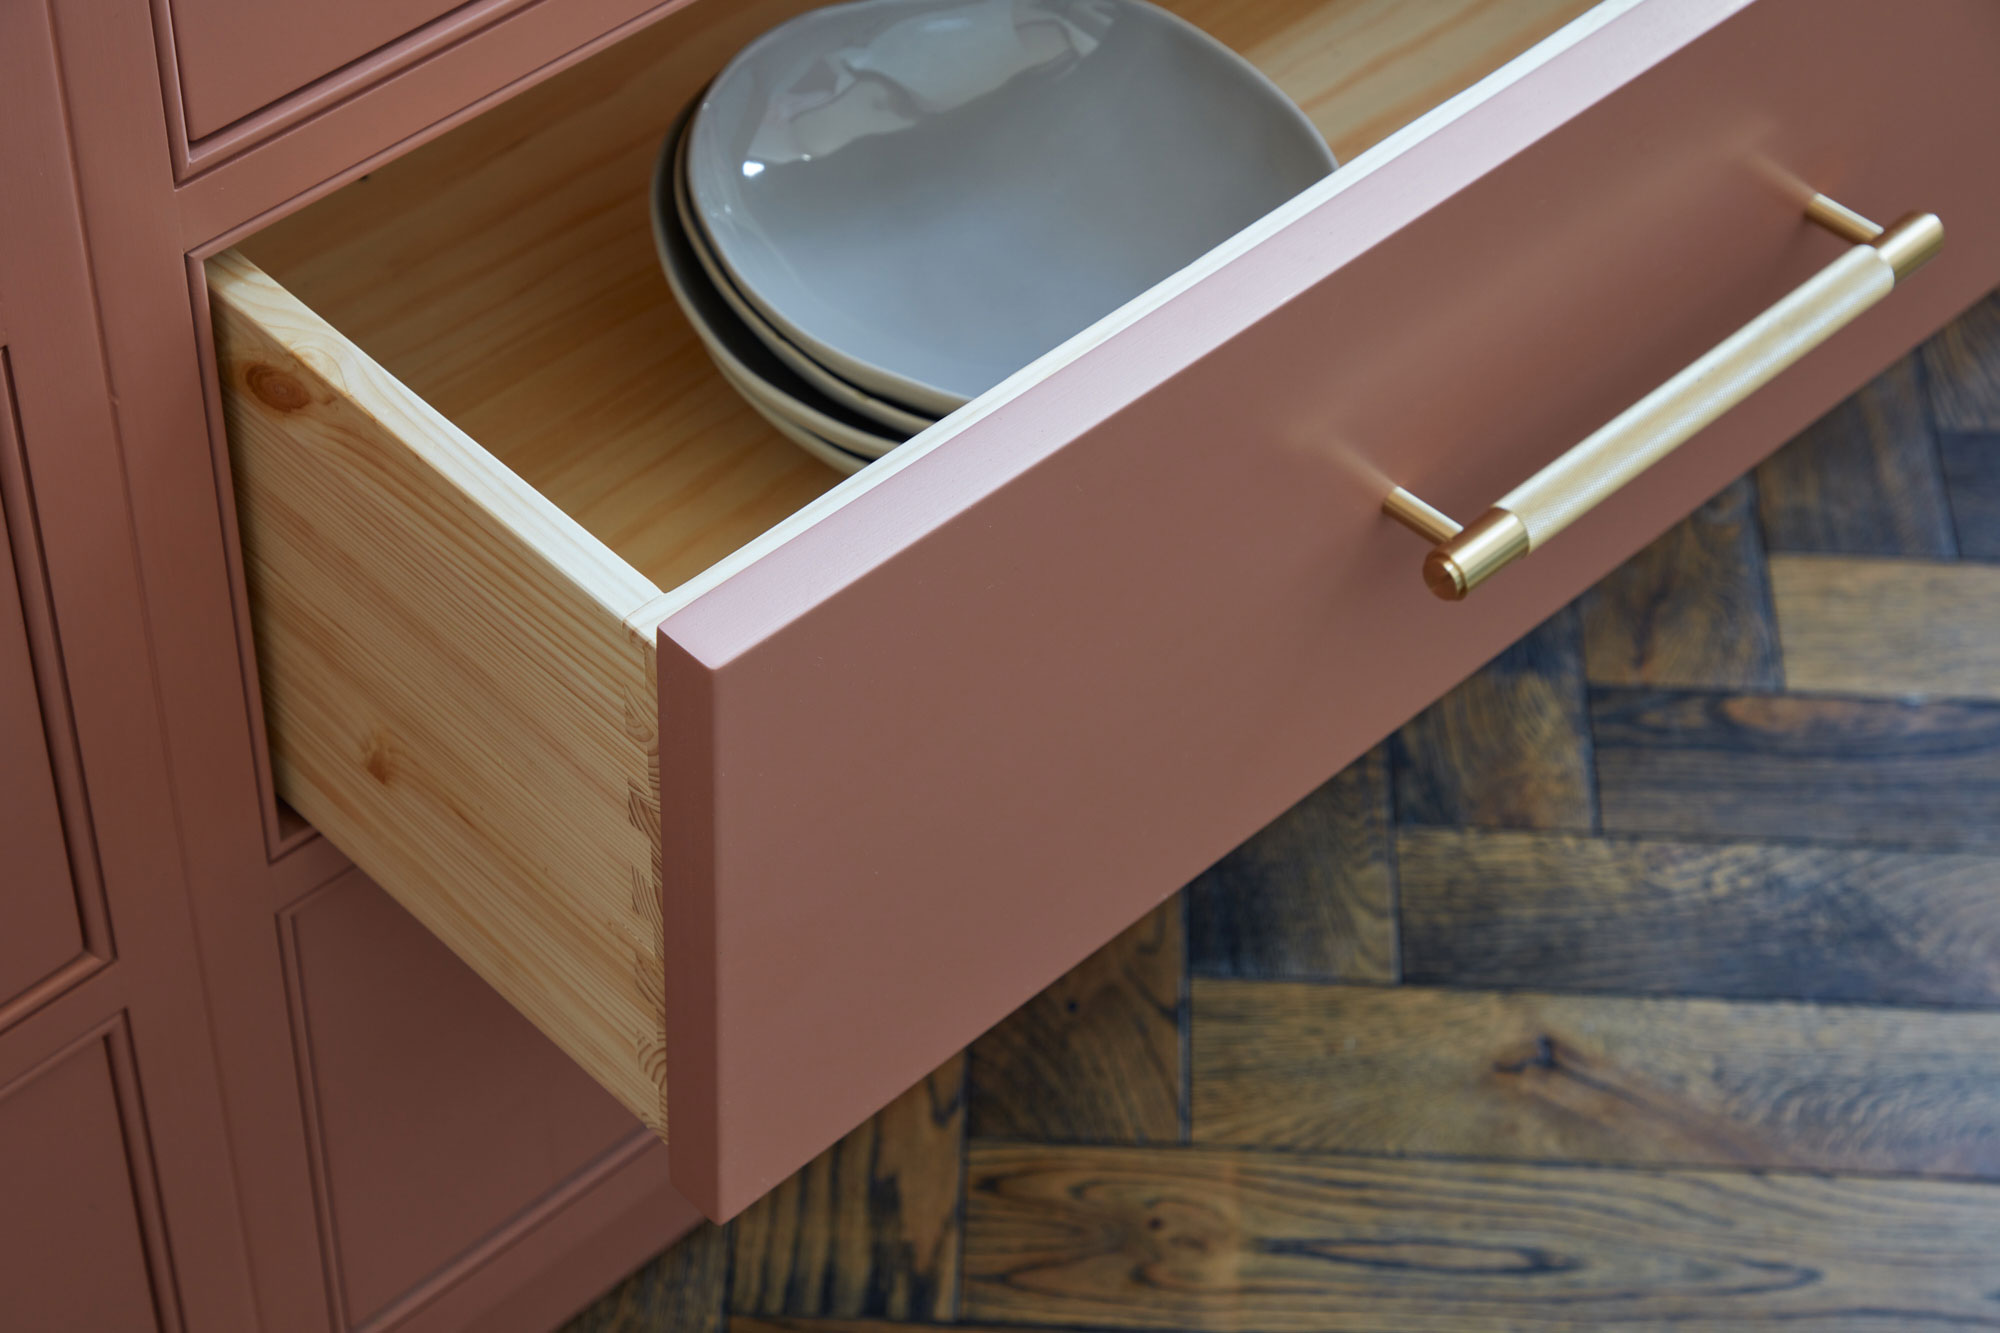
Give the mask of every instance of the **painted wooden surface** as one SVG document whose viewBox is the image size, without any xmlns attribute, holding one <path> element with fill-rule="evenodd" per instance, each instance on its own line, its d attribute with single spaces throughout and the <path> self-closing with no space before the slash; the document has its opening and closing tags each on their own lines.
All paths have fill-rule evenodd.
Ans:
<svg viewBox="0 0 2000 1333">
<path fill-rule="evenodd" d="M 1158 1036 L 1125 1023 L 1126 1004 L 1062 1003 L 1132 961 L 1120 939 L 1029 1007 L 1045 1054 L 1032 1064 L 978 1042 L 968 1054 L 977 1100 L 967 1143 L 963 1285 L 955 1312 L 918 1318 L 915 1329 L 1266 1328 L 1510 1330 L 1682 1325 L 1736 1331 L 1787 1325 L 1876 1333 L 1991 1317 L 1993 1209 L 2000 1208 L 1991 1043 L 2000 1032 L 2000 860 L 1989 851 L 1926 850 L 1917 831 L 1879 822 L 1862 841 L 1839 835 L 1801 805 L 1759 839 L 1512 830 L 1401 819 L 1387 848 L 1366 832 L 1389 806 L 1396 755 L 1379 749 L 1303 800 L 1185 894 L 1194 1004 L 1180 1016 L 1193 1137 L 1233 1141 L 1190 1147 L 1111 1128 Z M 1797 515 L 1758 504 L 1767 477 L 1821 495 L 1865 482 L 1887 456 L 1911 467 L 1953 438 L 1934 430 L 1929 398 L 1867 450 L 1827 446 L 1828 431 L 1908 380 L 1902 364 L 1605 581 L 1546 631 L 1580 639 L 1614 630 L 1627 651 L 1591 657 L 1598 693 L 1665 671 L 1728 676 L 1739 658 L 1704 647 L 1712 626 L 1777 638 L 1770 602 L 1744 600 Z M 621 1333 L 728 1327 L 732 1333 L 891 1333 L 883 1303 L 814 1304 L 813 1292 L 863 1292 L 882 1236 L 899 1234 L 896 1200 L 885 1191 L 867 1214 L 814 1231 L 789 1270 L 764 1232 L 736 1232 L 737 1263 L 755 1263 L 756 1290 L 712 1294 L 696 1311 L 660 1298 L 658 1281 L 685 1260 L 672 1254 L 605 1301 Z M 1311 943 L 1328 930 L 1312 892 L 1327 885 L 1402 958 L 1402 979 L 1315 974 L 1320 948 L 1245 947 L 1294 930 Z M 1818 741 L 1857 793 L 1895 793 L 1904 777 L 1893 743 L 1864 731 L 1829 730 Z M 1591 734 L 1522 731 L 1492 688 L 1467 684 L 1515 746 L 1568 745 L 1595 769 Z M 2000 337 L 1963 320 L 1937 341 L 2000 366 Z M 1863 692 L 1889 688 L 1902 668 L 1878 641 L 1854 640 L 1853 661 L 1884 673 Z M 1961 524 L 1905 537 L 1971 548 L 1989 533 Z M 1823 531 L 1873 552 L 1881 527 L 1842 521 Z M 2000 821 L 1991 787 L 1961 810 L 1968 825 Z M 1516 772 L 1562 771 L 1554 762 L 1503 756 Z M 873 1121 L 870 1152 L 889 1154 L 887 1118 Z M 780 1313 L 762 1294 L 779 1290 L 802 1295 Z M 1543 657 L 1568 681 L 1573 653 Z M 1879 559 L 1834 548 L 1813 559 Z M 1053 1088 L 1064 1118 L 1042 1115 Z"/>
<path fill-rule="evenodd" d="M 169 27 L 163 22 L 146 37 L 148 80 L 155 78 L 168 115 L 161 137 L 173 174 L 169 224 L 182 251 L 205 257 L 258 226 L 346 183 L 638 32 L 659 19 L 687 8 L 690 0 L 474 0 L 444 9 L 435 19 L 251 113 L 206 134 L 191 134 Z"/>
<path fill-rule="evenodd" d="M 133 1167 L 105 1039 L 89 1039 L 0 1090 L 0 1219 L 6 1222 L 6 1243 L 0 1246 L 0 1306 L 9 1327 L 25 1330 L 100 1330 L 130 1333 L 179 1327 L 175 1301 L 169 1274 L 152 1272 L 134 1205 Z"/>
<path fill-rule="evenodd" d="M 55 1327 L 246 1330 L 257 1318 L 249 1273 L 206 991 L 188 913 L 189 884 L 161 724 L 167 707 L 152 672 L 154 615 L 133 540 L 126 467 L 133 443 L 120 428 L 107 353 L 99 259 L 107 236 L 85 220 L 83 155 L 72 136 L 85 108 L 66 57 L 98 49 L 97 26 L 118 27 L 151 51 L 146 7 L 83 16 L 32 3 L 0 6 L 0 271 L 0 503 L 11 551 L 10 592 L 18 597 L 34 672 L 39 737 L 8 730 L 0 771 L 51 780 L 61 813 L 63 865 L 51 867 L 34 834 L 0 848 L 0 936 L 34 921 L 43 895 L 60 894 L 83 939 L 57 967 L 0 1007 L 0 1292 L 0 1325 Z M 149 60 L 137 88 L 150 96 L 145 127 L 158 127 L 161 110 Z"/>
<path fill-rule="evenodd" d="M 282 919 L 299 1020 L 300 1078 L 309 1095 L 332 1272 L 330 1279 L 342 1327 L 397 1322 L 462 1265 L 540 1209 L 553 1207 L 610 1164 L 647 1149 L 657 1154 L 638 1121 L 389 898 L 352 870 L 288 911 Z"/>
<path fill-rule="evenodd" d="M 0 509 L 0 756 L 0 847 L 5 847 L 7 886 L 0 899 L 7 926 L 0 934 L 0 1011 L 83 952 L 84 940 L 77 885 L 72 880 L 66 839 L 25 620 L 11 552 L 5 511 Z M 0 450 L 14 452 L 11 425 L 13 406 L 7 384 L 0 379 Z"/>
<path fill-rule="evenodd" d="M 1756 460 L 1862 376 L 1985 288 L 2000 256 L 1984 254 L 1989 183 L 1919 183 L 1900 147 L 1866 148 L 1892 107 L 1845 116 L 1822 91 L 1836 70 L 1959 89 L 1983 82 L 1928 42 L 1891 55 L 1876 30 L 1768 0 L 1731 17 L 1693 5 L 1637 8 L 1471 114 L 1395 156 L 1350 166 L 1201 276 L 1168 287 L 875 468 L 677 597 L 702 593 L 662 623 L 662 696 L 693 705 L 662 716 L 663 864 L 668 868 L 670 1046 L 704 1063 L 682 1088 L 716 1089 L 712 1103 L 675 1105 L 679 1123 L 714 1124 L 719 1148 L 697 1193 L 736 1198 L 766 1187 L 769 1167 L 817 1146 L 781 1103 L 792 1069 L 850 1034 L 899 1030 L 902 1045 L 869 1057 L 880 1086 L 905 1085 L 962 1043 L 963 1014 L 1004 1010 L 1192 874 L 1425 702 Z M 1482 504 L 1749 313 L 1825 254 L 1766 186 L 1725 184 L 1696 163 L 1754 123 L 1795 126 L 1779 153 L 1806 164 L 1838 151 L 1856 198 L 1944 190 L 1971 221 L 1960 289 L 1941 275 L 1747 406 L 1464 607 L 1425 605 L 1412 549 L 1374 516 L 1386 474 L 1461 510 Z M 835 930 L 900 941 L 899 964 L 858 984 L 825 942 Z M 1687 178 L 1668 195 L 1658 159 L 1624 148 L 1664 122 L 1688 137 Z M 1588 169 L 1605 213 L 1540 212 Z M 1988 7 L 1937 11 L 1980 48 L 2000 38 Z M 837 1122 L 866 1105 L 859 1083 L 825 1090 L 825 1113 Z M 1632 343 L 1629 313 L 1637 293 L 1669 336 Z M 1695 235 L 1715 287 L 1672 279 Z M 897 791 L 894 815 L 827 797 L 834 791 Z M 1801 23 L 1810 23 L 1819 60 L 1783 61 Z M 1663 49 L 1712 21 L 1722 26 L 1653 67 Z M 1229 441 L 1229 487 L 1215 486 L 1217 442 Z M 1537 337 L 1497 334 L 1528 309 Z M 1458 367 L 1454 393 L 1436 393 L 1437 366 Z M 1494 316 L 1436 320 L 1442 306 Z M 1717 258 L 1719 235 L 1746 251 Z"/>
<path fill-rule="evenodd" d="M 246 117 L 282 97 L 412 31 L 454 7 L 453 0 L 349 0 L 337 5 L 251 0 L 169 0 L 166 5 L 181 101 L 189 135 L 198 139 Z"/>
</svg>

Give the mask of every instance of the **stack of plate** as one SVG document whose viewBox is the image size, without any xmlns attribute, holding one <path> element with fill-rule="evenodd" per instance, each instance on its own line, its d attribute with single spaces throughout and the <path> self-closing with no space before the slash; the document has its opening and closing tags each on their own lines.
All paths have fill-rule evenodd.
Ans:
<svg viewBox="0 0 2000 1333">
<path fill-rule="evenodd" d="M 653 184 L 654 233 L 672 289 L 724 376 L 778 430 L 836 469 L 854 472 L 1185 265 L 1333 170 L 1334 158 L 1308 119 L 1254 67 L 1189 24 L 1141 0 L 863 0 L 810 12 L 765 34 L 734 59 L 668 137 Z"/>
</svg>

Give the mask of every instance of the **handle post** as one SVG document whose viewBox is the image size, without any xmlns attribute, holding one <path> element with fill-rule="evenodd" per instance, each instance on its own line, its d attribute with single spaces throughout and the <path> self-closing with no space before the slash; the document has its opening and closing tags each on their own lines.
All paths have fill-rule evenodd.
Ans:
<svg viewBox="0 0 2000 1333">
<path fill-rule="evenodd" d="M 1534 551 L 1850 323 L 1939 253 L 1945 236 L 1936 215 L 1913 212 L 1884 229 L 1823 195 L 1815 195 L 1805 208 L 1807 219 L 1855 243 L 1840 257 L 1662 385 L 1508 493 L 1465 528 L 1400 486 L 1383 501 L 1383 512 L 1434 544 L 1423 566 L 1425 582 L 1440 599 L 1460 600 L 1506 565 Z"/>
</svg>

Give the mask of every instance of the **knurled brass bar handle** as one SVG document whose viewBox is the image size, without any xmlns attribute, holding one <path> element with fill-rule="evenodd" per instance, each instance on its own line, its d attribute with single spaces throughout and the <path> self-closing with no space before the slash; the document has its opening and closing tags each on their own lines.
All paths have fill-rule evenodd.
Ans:
<svg viewBox="0 0 2000 1333">
<path fill-rule="evenodd" d="M 1424 564 L 1424 580 L 1439 597 L 1457 601 L 1509 563 L 1537 549 L 1877 303 L 1941 249 L 1945 232 L 1935 214 L 1910 214 L 1884 230 L 1824 196 L 1815 196 L 1805 211 L 1811 220 L 1858 244 L 1728 338 L 1503 497 L 1492 508 L 1464 528 L 1399 486 L 1383 503 L 1385 513 L 1436 544 Z"/>
</svg>

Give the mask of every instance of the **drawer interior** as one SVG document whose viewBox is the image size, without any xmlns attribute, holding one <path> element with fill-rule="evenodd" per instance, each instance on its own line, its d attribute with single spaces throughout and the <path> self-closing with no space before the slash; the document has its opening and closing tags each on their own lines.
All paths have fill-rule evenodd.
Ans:
<svg viewBox="0 0 2000 1333">
<path fill-rule="evenodd" d="M 258 233 L 239 247 L 251 260 L 663 590 L 676 587 L 835 485 L 840 478 L 777 436 L 713 370 L 658 273 L 649 228 L 645 185 L 664 129 L 704 82 L 748 39 L 808 5 L 792 0 L 739 4 L 703 0 Z M 1310 113 L 1343 163 L 1592 7 L 1593 0 L 1258 0 L 1168 0 L 1166 5 L 1246 55 Z"/>
<path fill-rule="evenodd" d="M 756 34 L 807 6 L 799 0 L 700 0 L 261 231 L 210 264 L 219 365 L 278 792 L 646 1122 L 666 1132 L 667 947 L 661 921 L 656 627 L 714 567 L 843 482 L 765 425 L 710 365 L 656 267 L 645 195 L 660 136 L 704 81 Z M 1248 55 L 1304 106 L 1346 162 L 1590 8 L 1592 0 L 1169 0 L 1172 7 Z M 700 1189 L 698 1155 L 716 1126 L 677 1110 L 675 1179 L 712 1213 L 748 1200 Z"/>
</svg>

